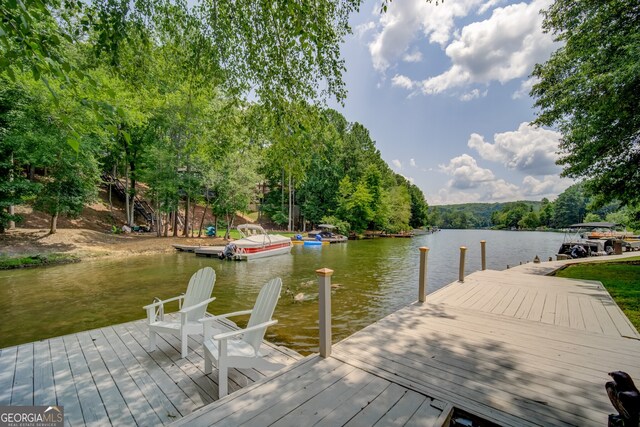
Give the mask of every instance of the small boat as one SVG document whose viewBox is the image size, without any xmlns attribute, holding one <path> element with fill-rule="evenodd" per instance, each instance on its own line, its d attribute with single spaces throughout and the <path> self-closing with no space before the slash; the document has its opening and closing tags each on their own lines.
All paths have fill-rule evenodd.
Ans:
<svg viewBox="0 0 640 427">
<path fill-rule="evenodd" d="M 557 259 L 579 258 L 591 256 L 595 256 L 610 255 L 616 253 L 621 253 L 622 249 L 630 250 L 634 250 L 636 245 L 634 240 L 625 237 L 625 233 L 614 231 L 617 224 L 602 222 L 585 223 L 573 224 L 569 226 L 569 232 L 576 235 L 568 240 L 565 234 L 565 241 L 562 243 L 557 255 Z"/>
<path fill-rule="evenodd" d="M 297 239 L 300 240 L 306 241 L 315 240 L 324 242 L 335 243 L 342 243 L 347 241 L 349 239 L 347 237 L 340 234 L 335 233 L 334 231 L 337 227 L 333 225 L 329 224 L 318 224 L 318 230 L 314 230 L 307 233 L 308 238 Z"/>
<path fill-rule="evenodd" d="M 243 224 L 236 227 L 242 238 L 229 243 L 220 254 L 220 258 L 224 258 L 238 260 L 248 260 L 286 254 L 290 253 L 292 245 L 291 239 L 284 236 L 273 234 L 268 234 L 260 225 L 248 224 Z"/>
</svg>

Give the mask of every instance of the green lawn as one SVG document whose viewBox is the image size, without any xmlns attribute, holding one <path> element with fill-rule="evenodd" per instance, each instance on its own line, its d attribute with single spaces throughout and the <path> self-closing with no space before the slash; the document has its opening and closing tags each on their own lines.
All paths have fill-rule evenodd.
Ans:
<svg viewBox="0 0 640 427">
<path fill-rule="evenodd" d="M 640 257 L 635 257 L 620 261 L 587 263 L 570 266 L 555 273 L 556 276 L 561 277 L 601 281 L 615 301 L 634 325 L 636 329 L 640 331 Z"/>
</svg>

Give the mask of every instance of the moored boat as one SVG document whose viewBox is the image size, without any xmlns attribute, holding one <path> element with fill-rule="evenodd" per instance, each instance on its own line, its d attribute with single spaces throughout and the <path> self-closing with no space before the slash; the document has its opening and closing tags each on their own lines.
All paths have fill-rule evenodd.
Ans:
<svg viewBox="0 0 640 427">
<path fill-rule="evenodd" d="M 292 245 L 291 239 L 287 237 L 275 234 L 268 234 L 260 225 L 248 224 L 243 224 L 236 227 L 242 238 L 227 244 L 219 257 L 238 260 L 248 260 L 286 254 L 290 253 Z"/>
<path fill-rule="evenodd" d="M 318 224 L 318 230 L 314 230 L 307 233 L 308 238 L 302 238 L 298 240 L 306 241 L 315 240 L 324 242 L 335 243 L 342 243 L 347 242 L 348 238 L 345 236 L 334 232 L 337 227 L 333 225 L 329 224 Z"/>
<path fill-rule="evenodd" d="M 585 223 L 573 224 L 569 226 L 569 230 L 576 235 L 572 238 L 566 239 L 561 245 L 557 255 L 558 259 L 575 258 L 579 258 L 591 256 L 609 255 L 619 253 L 624 249 L 628 251 L 640 248 L 640 241 L 633 237 L 627 232 L 616 231 L 615 228 L 618 224 L 603 222 L 591 222 Z"/>
</svg>

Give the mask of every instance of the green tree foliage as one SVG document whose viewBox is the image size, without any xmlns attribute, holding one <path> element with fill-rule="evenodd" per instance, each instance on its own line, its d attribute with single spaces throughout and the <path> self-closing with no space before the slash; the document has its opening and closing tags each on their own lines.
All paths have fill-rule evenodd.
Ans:
<svg viewBox="0 0 640 427">
<path fill-rule="evenodd" d="M 57 233 L 57 220 L 60 215 L 65 215 L 73 218 L 79 215 L 86 204 L 94 200 L 97 194 L 97 183 L 99 179 L 98 168 L 94 158 L 88 150 L 81 150 L 77 152 L 70 147 L 57 141 L 55 146 L 49 147 L 52 153 L 51 162 L 47 164 L 49 173 L 43 179 L 43 185 L 36 198 L 34 208 L 51 216 L 50 229 L 50 234 Z"/>
<path fill-rule="evenodd" d="M 20 221 L 20 216 L 10 214 L 11 207 L 22 204 L 27 200 L 35 195 L 39 186 L 26 178 L 22 172 L 23 166 L 31 164 L 32 154 L 30 148 L 35 146 L 33 137 L 40 132 L 37 119 L 39 115 L 32 108 L 27 90 L 20 85 L 10 83 L 7 79 L 0 77 L 0 233 L 4 231 L 11 221 Z"/>
<path fill-rule="evenodd" d="M 340 182 L 338 200 L 338 205 L 336 215 L 341 219 L 347 222 L 351 225 L 353 230 L 359 233 L 367 229 L 368 225 L 374 218 L 374 212 L 371 208 L 373 198 L 366 185 L 363 181 L 354 184 L 348 176 L 345 176 Z"/>
<path fill-rule="evenodd" d="M 563 175 L 578 178 L 585 178 L 587 187 L 595 194 L 601 195 L 603 202 L 617 199 L 624 205 L 640 202 L 640 131 L 640 60 L 640 2 L 625 0 L 588 0 L 584 1 L 556 0 L 545 12 L 544 28 L 555 35 L 563 44 L 546 63 L 537 65 L 532 73 L 540 81 L 533 86 L 532 93 L 541 112 L 536 121 L 538 125 L 556 126 L 562 134 L 560 164 L 565 166 Z M 569 214 L 569 208 L 563 202 L 560 225 L 567 225 L 569 218 L 578 219 L 579 213 Z"/>
<path fill-rule="evenodd" d="M 563 228 L 575 223 L 582 223 L 587 212 L 587 208 L 588 200 L 585 194 L 583 184 L 575 184 L 559 195 L 555 202 L 553 223 L 558 228 Z"/>
</svg>

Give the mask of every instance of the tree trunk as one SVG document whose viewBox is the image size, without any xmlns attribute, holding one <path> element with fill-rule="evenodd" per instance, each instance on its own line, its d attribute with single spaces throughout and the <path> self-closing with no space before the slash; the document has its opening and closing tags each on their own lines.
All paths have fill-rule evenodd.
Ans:
<svg viewBox="0 0 640 427">
<path fill-rule="evenodd" d="M 170 221 L 169 214 L 166 214 L 167 217 L 165 218 L 164 229 L 164 237 L 168 237 L 168 233 L 169 225 Z"/>
<path fill-rule="evenodd" d="M 230 239 L 230 230 L 232 226 L 233 221 L 235 216 L 235 214 L 230 215 L 228 214 L 225 216 L 227 221 L 227 226 L 226 230 L 225 239 Z"/>
<path fill-rule="evenodd" d="M 208 189 L 205 189 L 207 196 L 206 195 L 206 200 L 205 207 L 204 207 L 201 219 L 200 224 L 199 230 L 198 237 L 201 237 L 202 231 L 207 209 L 209 204 Z"/>
<path fill-rule="evenodd" d="M 126 219 L 127 225 L 131 226 L 131 223 L 129 213 L 130 213 L 129 206 L 129 176 L 128 165 L 125 165 L 125 209 Z"/>
<path fill-rule="evenodd" d="M 161 237 L 162 235 L 162 220 L 161 213 L 159 207 L 159 202 L 157 196 L 155 199 L 155 206 L 156 208 L 154 214 L 156 218 L 156 228 L 155 232 L 157 237 Z"/>
<path fill-rule="evenodd" d="M 173 233 L 173 237 L 177 237 L 178 233 L 178 219 L 179 211 L 177 207 L 176 210 L 173 211 Z"/>
<path fill-rule="evenodd" d="M 189 219 L 190 203 L 190 196 L 188 192 L 187 191 L 187 196 L 185 204 L 185 219 L 184 224 L 183 235 L 184 237 L 188 237 L 189 227 L 189 223 L 190 223 Z"/>
<path fill-rule="evenodd" d="M 191 222 L 190 223 L 192 224 L 191 229 L 191 236 L 193 239 L 195 230 L 194 231 L 195 220 L 195 216 L 197 205 L 198 204 L 194 202 L 192 208 Z"/>
<path fill-rule="evenodd" d="M 289 174 L 289 189 L 288 193 L 289 199 L 288 223 L 288 231 L 292 231 L 293 214 L 292 209 L 292 177 L 290 171 Z"/>
<path fill-rule="evenodd" d="M 10 158 L 11 166 L 9 174 L 9 181 L 12 182 L 13 180 L 13 176 L 14 158 L 13 153 L 12 151 Z M 14 206 L 13 204 L 8 206 L 8 211 L 9 215 L 14 215 L 15 213 Z M 8 221 L 8 229 L 15 229 L 15 222 L 13 219 Z M 4 230 L 1 231 L 4 232 Z"/>
<path fill-rule="evenodd" d="M 50 222 L 50 233 L 48 234 L 55 234 L 57 231 L 57 225 L 58 213 L 57 213 L 53 215 L 52 216 Z"/>
<path fill-rule="evenodd" d="M 131 202 L 129 207 L 130 209 L 130 221 L 129 226 L 133 227 L 135 220 L 135 207 L 136 187 L 135 168 L 135 164 L 132 160 L 129 164 L 129 169 L 131 177 L 130 182 L 131 180 Z"/>
</svg>

